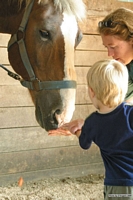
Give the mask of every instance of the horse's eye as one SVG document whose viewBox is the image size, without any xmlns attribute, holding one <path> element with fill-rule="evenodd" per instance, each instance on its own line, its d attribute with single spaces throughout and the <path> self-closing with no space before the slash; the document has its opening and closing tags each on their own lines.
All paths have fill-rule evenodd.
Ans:
<svg viewBox="0 0 133 200">
<path fill-rule="evenodd" d="M 39 31 L 42 38 L 48 39 L 49 37 L 49 32 L 44 30 L 41 30 Z"/>
<path fill-rule="evenodd" d="M 81 31 L 80 30 L 77 34 L 76 43 L 75 41 L 75 46 L 76 48 L 81 41 L 83 36 Z"/>
</svg>

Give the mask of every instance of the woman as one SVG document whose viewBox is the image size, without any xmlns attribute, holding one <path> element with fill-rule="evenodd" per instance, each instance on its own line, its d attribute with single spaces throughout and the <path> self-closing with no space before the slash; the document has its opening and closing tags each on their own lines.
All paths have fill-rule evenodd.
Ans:
<svg viewBox="0 0 133 200">
<path fill-rule="evenodd" d="M 127 67 L 129 75 L 128 87 L 128 91 L 125 98 L 126 102 L 128 102 L 133 103 L 133 11 L 130 10 L 125 8 L 119 8 L 105 17 L 103 20 L 98 23 L 98 32 L 100 33 L 103 43 L 103 45 L 107 48 L 108 52 L 108 56 L 110 56 L 114 59 L 119 61 L 125 64 Z"/>
</svg>

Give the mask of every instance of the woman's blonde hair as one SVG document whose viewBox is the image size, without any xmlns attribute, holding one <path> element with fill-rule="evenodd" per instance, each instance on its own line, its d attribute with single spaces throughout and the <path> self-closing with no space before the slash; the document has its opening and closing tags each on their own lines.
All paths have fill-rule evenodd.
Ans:
<svg viewBox="0 0 133 200">
<path fill-rule="evenodd" d="M 117 35 L 121 39 L 127 41 L 129 41 L 132 37 L 133 39 L 133 11 L 125 8 L 118 8 L 118 9 L 108 15 L 103 19 L 102 23 L 99 23 L 98 30 L 98 31 L 100 34 L 109 35 Z M 108 26 L 107 24 L 108 22 L 112 22 L 112 26 Z"/>
<path fill-rule="evenodd" d="M 109 59 L 107 60 L 102 60 L 95 63 L 89 70 L 87 74 L 87 79 L 88 87 L 92 88 L 98 100 L 100 100 L 103 104 L 107 106 L 112 107 L 116 106 L 123 102 L 128 88 L 128 74 L 127 67 L 118 61 L 117 61 L 113 59 Z"/>
</svg>

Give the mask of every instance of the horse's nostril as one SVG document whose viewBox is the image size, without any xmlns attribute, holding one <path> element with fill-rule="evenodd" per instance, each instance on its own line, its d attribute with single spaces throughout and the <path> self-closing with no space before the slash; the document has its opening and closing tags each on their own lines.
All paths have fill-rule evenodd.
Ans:
<svg viewBox="0 0 133 200">
<path fill-rule="evenodd" d="M 56 111 L 53 115 L 53 122 L 57 124 L 58 123 L 56 117 Z"/>
<path fill-rule="evenodd" d="M 61 113 L 61 111 L 62 110 L 58 109 L 55 111 L 55 115 L 56 113 L 57 115 Z"/>
<path fill-rule="evenodd" d="M 59 117 L 58 117 L 61 112 L 61 111 L 62 110 L 58 109 L 54 112 L 53 116 L 53 120 L 55 124 L 58 124 L 59 122 Z"/>
</svg>

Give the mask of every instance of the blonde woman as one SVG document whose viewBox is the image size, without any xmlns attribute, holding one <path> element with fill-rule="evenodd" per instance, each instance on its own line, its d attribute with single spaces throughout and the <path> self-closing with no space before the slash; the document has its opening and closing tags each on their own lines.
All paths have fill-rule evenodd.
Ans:
<svg viewBox="0 0 133 200">
<path fill-rule="evenodd" d="M 89 96 L 93 104 L 97 109 L 97 111 L 88 116 L 85 121 L 83 119 L 79 119 L 63 125 L 62 128 L 67 130 L 78 137 L 81 148 L 85 149 L 89 149 L 93 141 L 98 147 L 99 147 L 104 164 L 105 168 L 104 193 L 104 199 L 107 200 L 125 200 L 123 199 L 133 200 L 133 106 L 128 105 L 124 102 L 125 96 L 127 92 L 128 86 L 128 74 L 127 67 L 118 61 L 114 60 L 103 60 L 96 63 L 92 66 L 88 72 L 87 76 L 88 90 Z M 61 133 L 61 129 L 59 134 L 65 134 L 65 131 Z"/>
<path fill-rule="evenodd" d="M 127 102 L 129 102 L 133 103 L 133 11 L 125 8 L 118 8 L 118 9 L 114 11 L 108 15 L 101 21 L 99 22 L 98 26 L 98 30 L 101 36 L 103 44 L 107 49 L 108 53 L 108 56 L 110 56 L 114 59 L 119 61 L 125 64 L 126 65 L 128 70 L 129 76 L 128 90 L 125 98 Z"/>
</svg>

